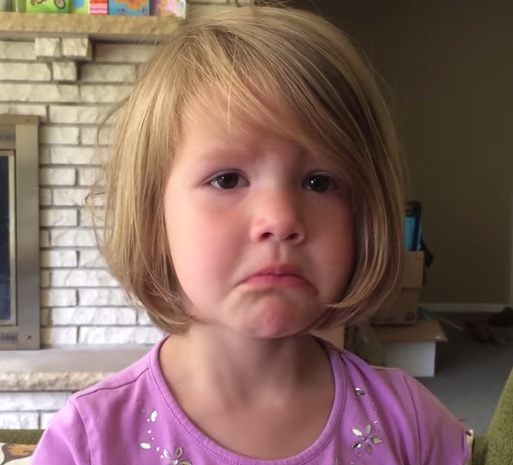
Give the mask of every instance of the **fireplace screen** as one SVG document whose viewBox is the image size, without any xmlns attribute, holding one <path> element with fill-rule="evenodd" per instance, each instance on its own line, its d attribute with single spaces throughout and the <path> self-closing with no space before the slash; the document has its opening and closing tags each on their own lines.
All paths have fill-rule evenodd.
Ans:
<svg viewBox="0 0 513 465">
<path fill-rule="evenodd" d="M 11 325 L 15 324 L 16 304 L 16 296 L 14 291 L 16 287 L 14 270 L 15 270 L 16 253 L 15 234 L 15 220 L 14 209 L 15 205 L 14 182 L 14 152 L 0 151 L 0 322 L 4 325 Z"/>
<path fill-rule="evenodd" d="M 0 115 L 0 349 L 30 349 L 39 348 L 40 343 L 39 252 L 38 166 L 37 117 Z"/>
</svg>

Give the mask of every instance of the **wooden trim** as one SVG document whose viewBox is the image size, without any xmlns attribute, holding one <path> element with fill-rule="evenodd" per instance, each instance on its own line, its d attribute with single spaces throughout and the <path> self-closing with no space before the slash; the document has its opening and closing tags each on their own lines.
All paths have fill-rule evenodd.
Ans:
<svg viewBox="0 0 513 465">
<path fill-rule="evenodd" d="M 96 39 L 134 40 L 145 42 L 161 39 L 168 35 L 179 25 L 182 20 L 173 16 L 128 17 L 122 16 L 67 14 L 50 14 L 30 13 L 0 12 L 0 38 L 33 38 L 37 36 L 54 37 L 68 36 L 72 37 L 87 36 Z"/>
</svg>

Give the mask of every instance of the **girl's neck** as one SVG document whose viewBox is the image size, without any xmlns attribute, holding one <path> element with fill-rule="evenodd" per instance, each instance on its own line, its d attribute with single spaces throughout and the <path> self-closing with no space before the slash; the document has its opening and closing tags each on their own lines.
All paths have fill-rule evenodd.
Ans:
<svg viewBox="0 0 513 465">
<path fill-rule="evenodd" d="M 299 388 L 305 388 L 318 383 L 319 379 L 326 379 L 326 374 L 331 375 L 328 357 L 323 349 L 315 339 L 308 335 L 295 336 L 279 339 L 243 338 L 225 330 L 216 331 L 205 325 L 195 324 L 185 335 L 170 337 L 161 348 L 160 361 L 164 376 L 174 394 L 179 398 L 186 393 L 201 395 L 208 393 L 209 399 L 213 397 L 226 406 L 250 401 L 255 402 L 262 397 L 280 395 L 286 396 Z"/>
<path fill-rule="evenodd" d="M 310 446 L 317 440 L 327 425 L 335 396 L 335 384 L 328 356 L 316 340 L 309 336 L 299 336 L 274 340 L 237 338 L 232 334 L 216 334 L 211 328 L 195 326 L 193 330 L 182 336 L 169 338 L 162 347 L 160 357 L 162 370 L 175 400 L 194 426 L 202 433 L 221 446 L 240 455 L 267 460 L 276 460 L 296 455 Z"/>
</svg>

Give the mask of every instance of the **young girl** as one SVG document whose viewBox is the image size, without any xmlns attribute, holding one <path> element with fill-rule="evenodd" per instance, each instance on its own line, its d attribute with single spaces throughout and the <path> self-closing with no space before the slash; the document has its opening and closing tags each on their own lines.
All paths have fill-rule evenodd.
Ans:
<svg viewBox="0 0 513 465">
<path fill-rule="evenodd" d="M 73 396 L 47 429 L 33 458 L 33 465 L 195 465 L 234 464 L 329 465 L 463 465 L 469 458 L 465 429 L 423 386 L 397 369 L 377 368 L 310 335 L 311 331 L 355 322 L 369 316 L 382 304 L 397 282 L 401 264 L 404 200 L 401 161 L 391 121 L 371 72 L 342 32 L 312 13 L 272 7 L 242 7 L 202 16 L 181 26 L 149 62 L 132 92 L 115 110 L 116 129 L 112 155 L 106 170 L 104 252 L 111 271 L 130 295 L 144 306 L 154 323 L 168 334 L 146 357 L 106 381 Z"/>
</svg>

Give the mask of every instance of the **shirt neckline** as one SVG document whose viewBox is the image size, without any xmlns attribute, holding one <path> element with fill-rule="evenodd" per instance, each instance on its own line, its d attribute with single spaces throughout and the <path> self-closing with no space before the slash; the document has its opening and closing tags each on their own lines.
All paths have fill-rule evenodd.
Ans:
<svg viewBox="0 0 513 465">
<path fill-rule="evenodd" d="M 149 354 L 149 369 L 156 387 L 167 406 L 171 415 L 184 433 L 202 449 L 217 460 L 232 465 L 299 465 L 307 463 L 321 454 L 327 447 L 339 429 L 346 401 L 347 393 L 345 370 L 338 349 L 323 340 L 316 338 L 319 343 L 325 351 L 329 359 L 335 384 L 335 394 L 329 418 L 323 430 L 317 439 L 307 448 L 298 454 L 287 458 L 276 460 L 264 460 L 243 456 L 223 447 L 207 436 L 195 426 L 178 404 L 167 385 L 160 367 L 159 358 L 160 350 L 167 337 L 161 340 Z"/>
</svg>

